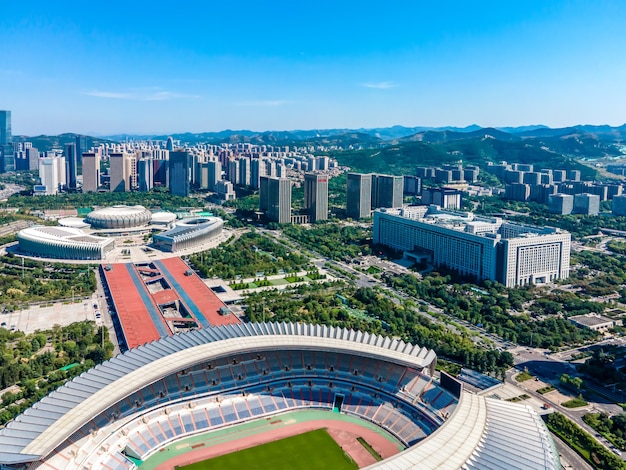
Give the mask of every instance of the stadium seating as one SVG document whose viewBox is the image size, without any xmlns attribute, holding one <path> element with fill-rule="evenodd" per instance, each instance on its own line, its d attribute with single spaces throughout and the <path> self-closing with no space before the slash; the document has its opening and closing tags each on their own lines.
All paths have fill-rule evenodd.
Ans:
<svg viewBox="0 0 626 470">
<path fill-rule="evenodd" d="M 337 395 L 343 396 L 341 411 L 371 421 L 386 429 L 408 445 L 419 441 L 435 430 L 453 411 L 458 400 L 438 386 L 430 377 L 397 364 L 326 351 L 267 351 L 262 354 L 251 353 L 197 365 L 166 377 L 133 393 L 93 419 L 66 442 L 59 459 L 72 460 L 84 455 L 86 460 L 95 462 L 103 468 L 132 468 L 133 463 L 124 457 L 123 451 L 144 458 L 170 442 L 187 435 L 202 432 L 293 409 L 310 408 L 332 409 Z M 97 430 L 115 426 L 115 421 L 129 420 L 121 433 L 98 436 L 98 442 L 105 438 L 116 443 L 121 452 L 109 458 L 106 451 L 98 461 L 92 436 Z"/>
</svg>

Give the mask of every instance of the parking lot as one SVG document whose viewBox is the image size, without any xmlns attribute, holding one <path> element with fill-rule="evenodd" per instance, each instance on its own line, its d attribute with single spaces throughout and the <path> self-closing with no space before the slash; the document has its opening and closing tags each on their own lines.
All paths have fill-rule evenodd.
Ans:
<svg viewBox="0 0 626 470">
<path fill-rule="evenodd" d="M 0 326 L 7 329 L 21 331 L 28 334 L 40 330 L 46 330 L 51 329 L 53 325 L 57 324 L 63 326 L 76 322 L 86 320 L 95 320 L 95 312 L 93 307 L 93 303 L 90 299 L 80 301 L 73 304 L 57 302 L 48 304 L 32 306 L 27 309 L 16 311 L 6 314 L 0 314 Z"/>
</svg>

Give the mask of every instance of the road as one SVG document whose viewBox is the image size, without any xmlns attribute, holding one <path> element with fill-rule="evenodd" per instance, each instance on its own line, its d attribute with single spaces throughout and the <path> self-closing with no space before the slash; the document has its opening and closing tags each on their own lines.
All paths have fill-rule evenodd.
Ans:
<svg viewBox="0 0 626 470">
<path fill-rule="evenodd" d="M 570 363 L 551 357 L 543 352 L 529 348 L 519 348 L 514 354 L 515 367 L 519 370 L 527 369 L 532 374 L 539 378 L 544 382 L 558 387 L 560 376 L 564 373 L 575 374 L 575 367 Z M 549 395 L 542 395 L 526 387 L 523 382 L 519 383 L 512 378 L 517 370 L 509 370 L 505 380 L 524 390 L 528 394 L 548 404 L 554 409 L 568 417 L 591 435 L 595 436 L 596 440 L 610 450 L 614 446 L 582 420 L 583 415 L 589 412 L 603 412 L 610 415 L 618 414 L 623 411 L 620 406 L 606 401 L 598 403 L 593 403 L 581 409 L 576 410 L 563 407 L 555 401 L 551 400 Z"/>
<path fill-rule="evenodd" d="M 581 470 L 593 470 L 593 467 L 589 464 L 563 441 L 556 435 L 552 434 L 553 440 L 561 458 L 561 463 L 564 469 Z"/>
</svg>

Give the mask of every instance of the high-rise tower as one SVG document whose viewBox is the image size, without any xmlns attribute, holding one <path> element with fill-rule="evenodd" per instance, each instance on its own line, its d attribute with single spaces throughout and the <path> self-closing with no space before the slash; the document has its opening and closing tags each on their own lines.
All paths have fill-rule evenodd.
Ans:
<svg viewBox="0 0 626 470">
<path fill-rule="evenodd" d="M 90 192 L 97 192 L 100 184 L 100 154 L 96 152 L 92 152 L 83 154 L 83 162 L 82 166 L 83 178 L 83 193 Z"/>
<path fill-rule="evenodd" d="M 262 176 L 260 183 L 260 207 L 266 211 L 269 220 L 283 224 L 291 222 L 291 196 L 292 182 L 287 178 L 283 178 Z"/>
<path fill-rule="evenodd" d="M 372 196 L 371 200 L 372 208 L 395 208 L 402 207 L 403 201 L 403 177 L 390 175 L 374 174 L 372 177 Z"/>
<path fill-rule="evenodd" d="M 75 143 L 66 143 L 64 146 L 64 155 L 67 167 L 67 174 L 66 178 L 67 184 L 67 188 L 72 191 L 76 190 L 77 186 L 77 158 L 76 147 Z"/>
<path fill-rule="evenodd" d="M 347 173 L 347 216 L 353 219 L 358 219 L 370 217 L 371 213 L 372 174 Z"/>
<path fill-rule="evenodd" d="M 169 177 L 170 193 L 175 195 L 184 196 L 189 196 L 190 186 L 191 157 L 187 150 L 178 150 L 169 152 Z"/>
<path fill-rule="evenodd" d="M 5 110 L 0 110 L 0 155 L 1 159 L 0 164 L 1 168 L 0 169 L 2 173 L 11 171 L 15 171 L 15 165 L 14 150 L 12 142 L 11 117 L 11 111 Z"/>
<path fill-rule="evenodd" d="M 321 220 L 328 220 L 328 175 L 310 173 L 306 173 L 305 176 L 304 199 L 304 208 L 309 212 L 309 221 L 312 223 Z"/>
</svg>

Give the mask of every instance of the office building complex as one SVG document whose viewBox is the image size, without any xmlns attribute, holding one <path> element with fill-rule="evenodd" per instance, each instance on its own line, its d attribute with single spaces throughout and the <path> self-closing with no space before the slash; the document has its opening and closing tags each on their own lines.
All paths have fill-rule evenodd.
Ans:
<svg viewBox="0 0 626 470">
<path fill-rule="evenodd" d="M 498 218 L 477 217 L 470 213 L 445 211 L 432 206 L 407 206 L 401 209 L 385 209 L 374 212 L 373 242 L 404 251 L 411 257 L 414 252 L 431 256 L 433 265 L 447 267 L 464 275 L 472 276 L 479 280 L 495 280 L 509 287 L 521 286 L 533 283 L 543 283 L 569 277 L 569 267 L 571 234 L 556 228 L 531 226 L 506 222 Z"/>
<path fill-rule="evenodd" d="M 310 222 L 313 223 L 320 220 L 328 220 L 328 175 L 309 173 L 305 174 L 305 175 L 304 198 L 304 207 L 308 212 Z"/>
<path fill-rule="evenodd" d="M 379 174 L 372 174 L 371 197 L 371 204 L 373 209 L 380 208 L 397 208 L 402 206 L 403 202 L 403 192 L 404 182 L 402 176 L 383 175 Z"/>
<path fill-rule="evenodd" d="M 169 151 L 169 177 L 170 193 L 175 195 L 184 196 L 189 196 L 190 187 L 191 157 L 187 150 L 185 150 Z"/>
<path fill-rule="evenodd" d="M 88 153 L 84 153 L 83 156 L 82 170 L 83 174 L 83 192 L 97 192 L 100 185 L 100 154 L 96 152 L 92 152 Z"/>
<path fill-rule="evenodd" d="M 0 172 L 5 173 L 11 171 L 15 171 L 15 163 L 14 150 L 12 142 L 11 115 L 11 111 L 5 110 L 0 110 L 0 159 L 1 157 L 0 166 Z"/>
<path fill-rule="evenodd" d="M 347 187 L 346 191 L 347 197 L 347 201 L 346 208 L 347 216 L 353 219 L 358 219 L 370 217 L 371 213 L 371 196 L 372 174 L 347 173 Z"/>
<path fill-rule="evenodd" d="M 291 222 L 291 190 L 292 182 L 287 178 L 282 178 L 266 176 L 262 176 L 260 180 L 260 209 L 265 211 L 268 219 L 282 224 Z"/>
</svg>

